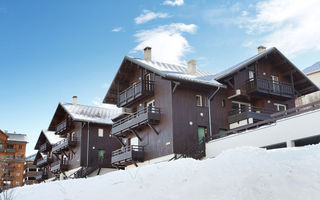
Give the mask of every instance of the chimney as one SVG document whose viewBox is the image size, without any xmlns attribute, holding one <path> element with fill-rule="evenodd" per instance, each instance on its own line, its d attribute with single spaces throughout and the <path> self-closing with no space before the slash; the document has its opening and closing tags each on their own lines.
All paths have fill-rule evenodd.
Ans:
<svg viewBox="0 0 320 200">
<path fill-rule="evenodd" d="M 187 62 L 188 66 L 188 74 L 191 75 L 196 75 L 196 61 L 195 60 L 191 60 Z"/>
<path fill-rule="evenodd" d="M 151 47 L 145 47 L 144 50 L 144 60 L 149 61 L 151 61 Z"/>
<path fill-rule="evenodd" d="M 73 100 L 72 104 L 75 105 L 77 104 L 77 96 L 73 96 Z"/>
<path fill-rule="evenodd" d="M 257 47 L 258 51 L 258 53 L 264 52 L 266 49 L 267 48 L 261 45 Z"/>
</svg>

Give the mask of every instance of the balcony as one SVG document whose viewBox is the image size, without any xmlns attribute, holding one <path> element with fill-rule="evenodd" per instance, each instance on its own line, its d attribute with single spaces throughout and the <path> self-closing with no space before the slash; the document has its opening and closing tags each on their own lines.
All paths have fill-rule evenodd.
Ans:
<svg viewBox="0 0 320 200">
<path fill-rule="evenodd" d="M 51 164 L 51 168 L 50 171 L 54 173 L 56 172 L 67 171 L 69 167 L 68 163 L 66 162 L 68 161 L 64 161 L 58 160 L 60 161 L 57 161 Z"/>
<path fill-rule="evenodd" d="M 17 152 L 17 150 L 13 148 L 0 148 L 0 152 L 4 152 L 13 153 Z"/>
<path fill-rule="evenodd" d="M 143 162 L 144 160 L 144 147 L 142 146 L 130 145 L 132 146 L 127 146 L 112 152 L 111 164 L 115 166 L 120 166 L 124 167 L 137 162 Z"/>
<path fill-rule="evenodd" d="M 53 163 L 53 158 L 48 156 L 44 158 L 42 158 L 37 160 L 37 165 L 38 167 L 42 167 L 51 163 L 52 161 Z"/>
<path fill-rule="evenodd" d="M 128 105 L 132 103 L 145 97 L 146 97 L 154 95 L 154 81 L 142 80 L 144 81 L 139 81 L 139 82 L 133 85 L 120 93 L 118 99 L 118 107 L 123 107 Z"/>
<path fill-rule="evenodd" d="M 59 135 L 63 135 L 69 131 L 73 129 L 73 125 L 72 120 L 68 119 L 65 119 L 56 126 L 56 134 Z"/>
<path fill-rule="evenodd" d="M 13 175 L 5 174 L 2 176 L 2 180 L 7 181 L 13 181 L 14 177 Z"/>
<path fill-rule="evenodd" d="M 47 143 L 42 144 L 39 148 L 40 153 L 41 152 L 45 152 L 49 150 L 50 149 L 50 145 Z"/>
<path fill-rule="evenodd" d="M 112 126 L 111 134 L 114 135 L 119 136 L 123 136 L 132 129 L 135 128 L 140 127 L 147 124 L 151 125 L 155 125 L 160 123 L 160 108 L 152 107 L 147 107 L 145 108 L 140 110 L 133 114 L 127 116 L 115 122 Z"/>
<path fill-rule="evenodd" d="M 6 165 L 4 166 L 5 170 L 12 171 L 16 170 L 15 169 L 15 166 L 13 165 Z"/>
<path fill-rule="evenodd" d="M 236 109 L 229 112 L 228 120 L 229 124 L 242 121 L 242 120 L 253 119 L 253 123 L 254 122 L 265 120 L 271 118 L 271 114 L 275 113 L 275 111 L 273 110 L 262 108 L 251 106 L 244 106 L 240 108 L 242 109 Z"/>
<path fill-rule="evenodd" d="M 262 77 L 256 77 L 256 78 L 248 80 L 246 83 L 246 90 L 248 94 L 265 95 L 269 95 L 271 96 L 280 98 L 285 99 L 293 98 L 294 96 L 294 90 L 291 84 L 282 82 L 274 81 L 273 80 Z"/>
<path fill-rule="evenodd" d="M 45 172 L 42 171 L 38 173 L 35 177 L 36 180 L 39 181 L 44 181 L 42 180 L 48 179 L 48 174 L 49 173 Z"/>
<path fill-rule="evenodd" d="M 52 153 L 61 153 L 61 151 L 66 150 L 67 150 L 76 146 L 77 144 L 77 138 L 73 137 L 71 141 L 69 138 L 66 138 L 55 144 L 52 148 Z"/>
</svg>

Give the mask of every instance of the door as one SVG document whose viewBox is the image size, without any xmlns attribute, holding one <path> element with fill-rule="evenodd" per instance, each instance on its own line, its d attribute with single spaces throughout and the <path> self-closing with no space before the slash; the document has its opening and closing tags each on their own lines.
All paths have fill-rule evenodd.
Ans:
<svg viewBox="0 0 320 200">
<path fill-rule="evenodd" d="M 271 76 L 272 78 L 272 86 L 273 84 L 272 88 L 274 92 L 279 93 L 280 91 L 279 78 L 276 76 Z"/>
<path fill-rule="evenodd" d="M 151 90 L 151 82 L 150 84 L 151 78 L 151 74 L 149 73 L 145 75 L 145 78 L 146 90 Z"/>
<path fill-rule="evenodd" d="M 155 100 L 152 100 L 146 103 L 146 107 L 152 111 L 150 112 L 153 112 L 154 114 L 155 110 L 154 107 L 155 109 Z"/>
<path fill-rule="evenodd" d="M 105 150 L 103 149 L 99 149 L 98 152 L 98 158 L 99 162 L 103 162 L 105 155 Z"/>
<path fill-rule="evenodd" d="M 130 140 L 130 145 L 138 146 L 139 142 L 138 138 L 136 137 L 132 137 Z"/>
<path fill-rule="evenodd" d="M 198 141 L 200 144 L 205 136 L 205 127 L 203 127 L 199 126 L 198 129 Z"/>
</svg>

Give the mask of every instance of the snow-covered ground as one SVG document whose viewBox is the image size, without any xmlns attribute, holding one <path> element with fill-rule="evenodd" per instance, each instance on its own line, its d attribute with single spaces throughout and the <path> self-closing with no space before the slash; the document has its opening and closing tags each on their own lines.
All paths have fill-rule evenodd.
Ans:
<svg viewBox="0 0 320 200">
<path fill-rule="evenodd" d="M 68 180 L 22 187 L 14 190 L 14 199 L 19 200 L 91 200 L 104 200 L 108 199 L 117 200 L 139 199 L 140 200 L 169 200 L 173 199 L 194 200 L 201 200 L 205 199 L 216 200 L 273 200 L 277 199 L 286 200 L 302 200 L 320 199 L 320 145 L 314 145 L 305 147 L 284 149 L 269 151 L 262 149 L 250 147 L 244 147 L 231 150 L 224 152 L 214 159 L 210 159 L 199 161 L 189 159 L 185 159 L 146 166 L 125 171 L 117 171 L 101 176 L 85 179 Z"/>
</svg>

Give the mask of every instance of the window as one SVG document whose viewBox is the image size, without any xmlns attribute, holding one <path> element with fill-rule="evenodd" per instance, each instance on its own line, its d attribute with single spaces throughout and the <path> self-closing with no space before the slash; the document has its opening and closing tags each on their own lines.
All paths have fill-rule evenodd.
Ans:
<svg viewBox="0 0 320 200">
<path fill-rule="evenodd" d="M 105 150 L 101 149 L 99 149 L 98 152 L 98 157 L 99 161 L 102 161 L 104 158 L 105 154 Z"/>
<path fill-rule="evenodd" d="M 242 102 L 232 101 L 232 109 L 235 113 L 234 114 L 240 113 L 244 112 L 251 111 L 251 105 L 250 103 L 246 103 Z"/>
<path fill-rule="evenodd" d="M 19 149 L 22 149 L 22 145 L 19 145 Z"/>
<path fill-rule="evenodd" d="M 20 184 L 20 182 L 18 181 L 16 181 L 16 186 L 19 186 Z"/>
<path fill-rule="evenodd" d="M 16 173 L 16 176 L 19 177 L 20 176 L 20 172 Z"/>
<path fill-rule="evenodd" d="M 7 144 L 7 148 L 10 149 L 14 149 L 14 146 L 11 144 Z"/>
<path fill-rule="evenodd" d="M 250 69 L 248 76 L 249 76 L 249 80 L 252 81 L 254 80 L 254 71 L 251 71 Z"/>
<path fill-rule="evenodd" d="M 154 114 L 155 110 L 154 107 L 155 109 L 155 100 L 152 100 L 146 103 L 146 107 L 150 109 L 147 110 L 151 109 L 151 113 L 152 111 Z"/>
<path fill-rule="evenodd" d="M 226 105 L 225 99 L 223 99 L 222 102 L 222 107 L 225 107 Z"/>
<path fill-rule="evenodd" d="M 274 103 L 274 109 L 277 111 L 285 111 L 286 109 L 286 105 L 277 103 Z"/>
<path fill-rule="evenodd" d="M 202 97 L 202 95 L 196 95 L 196 106 L 203 106 Z"/>
<path fill-rule="evenodd" d="M 98 129 L 98 135 L 99 137 L 103 137 L 103 129 Z"/>
<path fill-rule="evenodd" d="M 21 166 L 21 164 L 16 165 L 18 166 L 19 169 Z"/>
</svg>

